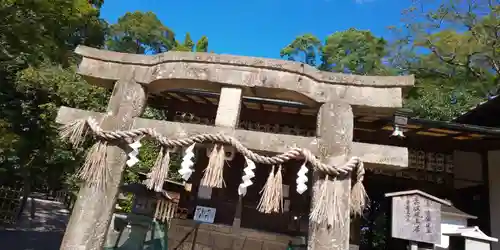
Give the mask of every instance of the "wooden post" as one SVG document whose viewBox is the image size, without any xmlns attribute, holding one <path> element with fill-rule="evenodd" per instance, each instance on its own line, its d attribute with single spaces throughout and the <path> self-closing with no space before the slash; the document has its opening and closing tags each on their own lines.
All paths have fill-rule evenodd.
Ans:
<svg viewBox="0 0 500 250">
<path fill-rule="evenodd" d="M 104 244 L 108 229 L 113 213 L 120 184 L 127 157 L 126 153 L 120 145 L 109 145 L 107 151 L 107 165 L 110 175 L 109 182 L 107 182 L 104 190 L 98 190 L 85 186 L 81 187 L 60 248 L 62 250 L 91 250 L 102 249 Z M 132 128 L 134 118 L 142 114 L 146 104 L 147 95 L 144 89 L 139 83 L 135 82 L 133 72 L 127 72 L 123 78 L 115 83 L 112 95 L 107 108 L 108 114 L 101 123 L 101 127 L 106 130 L 127 130 Z"/>
<path fill-rule="evenodd" d="M 318 135 L 325 144 L 319 145 L 322 160 L 330 164 L 339 166 L 347 161 L 350 157 L 353 137 L 353 114 L 350 104 L 339 102 L 324 103 L 319 111 L 317 127 Z M 343 194 L 339 202 L 339 208 L 342 214 L 342 228 L 337 230 L 329 228 L 325 225 L 320 226 L 310 223 L 308 249 L 313 250 L 324 250 L 328 249 L 339 250 L 344 250 L 349 248 L 350 218 L 349 209 L 350 201 L 351 175 L 338 176 L 335 182 L 336 191 Z M 318 172 L 313 173 L 312 205 L 318 198 L 318 189 L 324 180 Z"/>
</svg>

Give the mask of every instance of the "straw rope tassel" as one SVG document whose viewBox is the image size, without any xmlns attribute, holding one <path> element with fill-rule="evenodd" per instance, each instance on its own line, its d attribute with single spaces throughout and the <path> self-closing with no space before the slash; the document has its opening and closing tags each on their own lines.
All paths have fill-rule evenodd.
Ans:
<svg viewBox="0 0 500 250">
<path fill-rule="evenodd" d="M 87 125 L 87 121 L 85 120 L 81 120 L 81 119 L 72 122 L 63 126 L 59 129 L 59 135 L 62 140 L 68 140 L 72 145 L 72 146 L 76 148 L 80 146 L 83 142 L 88 131 L 89 127 Z"/>
<path fill-rule="evenodd" d="M 342 216 L 339 202 L 342 195 L 342 193 L 337 191 L 336 185 L 342 184 L 330 179 L 330 176 L 326 175 L 325 179 L 320 183 L 316 190 L 319 194 L 318 199 L 314 202 L 312 210 L 310 216 L 310 220 L 319 225 L 326 224 L 332 227 L 343 226 L 337 222 L 341 221 Z"/>
<path fill-rule="evenodd" d="M 356 175 L 355 182 L 352 188 L 351 193 L 350 211 L 352 215 L 361 216 L 364 210 L 369 199 L 363 183 L 365 172 L 364 166 L 362 161 L 359 161 L 356 167 Z"/>
<path fill-rule="evenodd" d="M 201 181 L 201 185 L 214 188 L 221 188 L 225 186 L 223 175 L 224 166 L 225 160 L 225 153 L 223 145 L 215 144 L 209 157 L 209 162 L 206 169 L 204 171 L 204 175 Z"/>
<path fill-rule="evenodd" d="M 275 212 L 279 212 L 283 211 L 283 183 L 282 170 L 282 166 L 280 165 L 276 174 L 275 173 L 275 178 L 274 197 L 274 203 L 277 204 L 279 205 L 274 207 L 277 208 L 273 211 Z"/>
<path fill-rule="evenodd" d="M 77 177 L 86 182 L 87 185 L 96 187 L 101 188 L 106 184 L 108 179 L 110 175 L 107 165 L 106 159 L 107 155 L 107 142 L 103 141 L 98 141 L 88 150 L 85 161 L 83 165 L 79 170 L 77 174 Z"/>
<path fill-rule="evenodd" d="M 263 188 L 260 193 L 261 194 L 261 198 L 260 200 L 257 208 L 259 212 L 266 213 L 266 214 L 271 213 L 271 205 L 270 205 L 272 197 L 271 188 L 270 188 L 273 184 L 275 179 L 274 172 L 274 166 L 273 164 L 271 171 Z"/>
<path fill-rule="evenodd" d="M 165 181 L 168 177 L 168 174 L 170 166 L 170 150 L 166 148 L 162 148 L 159 153 L 156 160 L 154 165 L 148 174 L 148 178 L 146 181 L 146 185 L 148 189 L 154 190 L 157 192 L 161 192 L 163 189 L 163 185 Z"/>
<path fill-rule="evenodd" d="M 342 218 L 349 215 L 350 213 L 342 214 L 343 209 L 340 207 L 342 203 L 341 201 L 344 194 L 338 190 L 341 189 L 343 184 L 335 179 L 331 181 L 327 180 L 327 194 L 329 195 L 330 199 L 329 203 L 327 203 L 327 215 L 326 219 L 327 221 L 327 225 L 335 229 L 341 228 L 344 226 Z"/>
<path fill-rule="evenodd" d="M 200 134 L 178 139 L 169 139 L 150 128 L 142 128 L 127 130 L 108 131 L 101 128 L 99 122 L 91 117 L 84 120 L 78 120 L 63 126 L 59 132 L 61 139 L 66 139 L 75 146 L 79 146 L 83 141 L 87 131 L 92 132 L 99 141 L 92 146 L 87 153 L 87 157 L 82 167 L 76 174 L 89 185 L 96 186 L 103 186 L 111 176 L 106 167 L 106 151 L 108 141 L 113 142 L 118 140 L 126 141 L 142 136 L 147 136 L 159 142 L 164 147 L 168 148 L 189 146 L 183 159 L 179 172 L 184 180 L 188 180 L 193 171 L 192 167 L 193 163 L 190 159 L 195 155 L 192 153 L 195 143 L 212 143 L 216 144 L 210 155 L 209 163 L 205 171 L 201 184 L 210 187 L 224 187 L 223 171 L 225 160 L 225 153 L 222 145 L 231 145 L 244 156 L 256 163 L 273 165 L 273 168 L 261 193 L 262 195 L 258 208 L 260 212 L 269 213 L 276 212 L 282 209 L 282 185 L 281 168 L 274 174 L 274 165 L 279 165 L 293 159 L 304 158 L 314 170 L 327 175 L 324 181 L 319 180 L 314 184 L 314 188 L 319 197 L 314 202 L 310 217 L 311 221 L 321 224 L 326 223 L 337 227 L 340 216 L 349 216 L 342 213 L 340 200 L 343 195 L 350 195 L 351 202 L 347 210 L 356 215 L 361 214 L 367 203 L 367 196 L 362 182 L 364 178 L 364 166 L 358 157 L 353 157 L 341 167 L 323 163 L 309 150 L 301 148 L 293 148 L 286 152 L 272 156 L 261 155 L 244 146 L 239 140 L 233 137 L 221 134 Z M 355 172 L 354 184 L 349 194 L 339 191 L 342 183 L 334 180 L 336 176 L 349 174 Z"/>
<path fill-rule="evenodd" d="M 261 192 L 261 198 L 257 208 L 259 212 L 267 214 L 272 213 L 277 213 L 283 210 L 283 190 L 282 180 L 281 165 L 280 165 L 276 174 L 274 173 L 275 167 L 274 164 L 266 182 Z"/>
<path fill-rule="evenodd" d="M 160 210 L 162 201 L 161 199 L 157 199 L 156 202 L 156 207 L 154 216 L 153 220 L 156 221 L 158 219 L 159 219 Z"/>
</svg>

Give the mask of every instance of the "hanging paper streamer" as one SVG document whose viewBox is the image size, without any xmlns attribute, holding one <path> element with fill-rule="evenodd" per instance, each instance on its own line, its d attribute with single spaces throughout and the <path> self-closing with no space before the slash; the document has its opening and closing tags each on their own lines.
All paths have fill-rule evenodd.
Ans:
<svg viewBox="0 0 500 250">
<path fill-rule="evenodd" d="M 139 160 L 137 157 L 139 153 L 139 149 L 142 145 L 140 142 L 140 140 L 137 140 L 132 143 L 128 145 L 132 150 L 129 154 L 128 153 L 129 158 L 126 162 L 126 163 L 128 167 L 132 167 L 133 166 L 139 162 Z"/>
<path fill-rule="evenodd" d="M 239 185 L 238 190 L 238 194 L 241 196 L 245 196 L 247 191 L 247 188 L 253 184 L 254 183 L 250 180 L 255 176 L 254 169 L 256 169 L 256 167 L 255 163 L 246 157 L 245 156 L 246 166 L 244 169 L 244 174 L 242 177 L 242 183 Z"/>
<path fill-rule="evenodd" d="M 191 167 L 195 164 L 194 163 L 192 160 L 193 156 L 194 158 L 194 154 L 193 152 L 195 144 L 194 143 L 185 150 L 183 160 L 181 164 L 181 168 L 178 171 L 178 172 L 186 182 L 190 177 L 194 171 Z"/>
<path fill-rule="evenodd" d="M 309 171 L 306 165 L 307 163 L 307 161 L 305 161 L 300 168 L 297 174 L 296 185 L 297 183 L 296 189 L 297 193 L 302 194 L 308 189 L 307 186 L 308 177 L 307 176 L 308 171 Z"/>
<path fill-rule="evenodd" d="M 79 169 L 77 176 L 90 186 L 105 187 L 111 175 L 107 159 L 108 146 L 116 146 L 118 142 L 130 142 L 130 140 L 137 140 L 128 146 L 132 149 L 127 160 L 127 166 L 133 166 L 139 161 L 137 158 L 141 145 L 139 141 L 140 137 L 146 136 L 159 142 L 163 148 L 159 155 L 155 164 L 151 170 L 148 188 L 160 190 L 168 172 L 169 162 L 169 151 L 177 147 L 186 147 L 181 168 L 178 172 L 185 181 L 189 180 L 194 170 L 194 143 L 208 143 L 219 145 L 212 148 L 210 155 L 211 161 L 205 172 L 208 186 L 222 186 L 223 180 L 223 169 L 225 161 L 232 158 L 225 154 L 225 149 L 233 148 L 244 156 L 252 158 L 256 162 L 266 164 L 274 163 L 279 166 L 276 172 L 274 165 L 261 192 L 261 198 L 257 207 L 258 211 L 265 213 L 272 213 L 284 211 L 284 201 L 283 196 L 288 196 L 288 189 L 283 186 L 283 180 L 281 164 L 292 159 L 305 158 L 312 168 L 325 174 L 325 179 L 316 181 L 315 189 L 319 194 L 313 202 L 309 221 L 319 224 L 325 224 L 335 227 L 342 227 L 344 222 L 341 218 L 346 216 L 345 210 L 341 205 L 341 198 L 346 195 L 341 182 L 336 181 L 336 177 L 340 174 L 355 174 L 355 182 L 350 193 L 350 210 L 353 215 L 361 215 L 367 203 L 367 195 L 362 182 L 365 174 L 364 166 L 358 157 L 353 157 L 347 162 L 342 165 L 336 166 L 322 163 L 308 150 L 295 147 L 284 153 L 270 157 L 253 152 L 244 146 L 235 138 L 221 134 L 200 134 L 178 139 L 169 139 L 161 135 L 151 128 L 141 128 L 124 131 L 109 131 L 102 129 L 96 120 L 90 117 L 86 119 L 75 121 L 63 127 L 60 132 L 61 137 L 68 140 L 75 146 L 81 145 L 84 135 L 91 131 L 97 141 L 88 151 L 83 166 Z M 246 159 L 247 163 L 238 192 L 242 195 L 246 193 L 248 186 L 253 185 L 252 181 L 254 166 Z M 297 174 L 297 193 L 303 193 L 307 191 L 307 176 L 308 170 L 304 162 Z M 405 126 L 395 126 L 394 136 L 404 136 Z M 185 184 L 185 189 L 190 192 L 192 184 Z"/>
</svg>

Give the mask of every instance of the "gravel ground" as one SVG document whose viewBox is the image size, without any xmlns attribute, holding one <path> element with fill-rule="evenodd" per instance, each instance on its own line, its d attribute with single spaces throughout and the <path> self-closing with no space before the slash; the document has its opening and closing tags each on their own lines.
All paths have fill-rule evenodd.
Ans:
<svg viewBox="0 0 500 250">
<path fill-rule="evenodd" d="M 0 228 L 0 249 L 11 250 L 58 250 L 62 239 L 69 215 L 69 211 L 65 209 L 63 203 L 40 199 L 35 199 L 35 213 L 34 219 L 30 219 L 31 203 L 29 199 L 23 216 L 17 224 L 6 228 Z"/>
</svg>

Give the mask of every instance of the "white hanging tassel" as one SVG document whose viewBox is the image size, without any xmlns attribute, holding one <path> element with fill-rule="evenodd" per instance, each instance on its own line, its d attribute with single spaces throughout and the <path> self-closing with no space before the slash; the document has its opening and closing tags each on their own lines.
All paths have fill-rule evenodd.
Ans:
<svg viewBox="0 0 500 250">
<path fill-rule="evenodd" d="M 307 174 L 309 170 L 308 169 L 306 165 L 307 163 L 307 161 L 305 161 L 300 168 L 297 174 L 296 185 L 297 183 L 296 189 L 297 193 L 302 194 L 308 189 L 307 184 L 308 179 Z"/>
<path fill-rule="evenodd" d="M 238 190 L 238 194 L 241 196 L 245 196 L 247 191 L 247 188 L 253 184 L 254 183 L 250 180 L 254 177 L 255 177 L 255 173 L 253 172 L 256 167 L 255 163 L 251 160 L 245 156 L 246 166 L 244 169 L 244 174 L 242 177 L 242 183 L 239 185 Z"/>
<path fill-rule="evenodd" d="M 395 136 L 398 137 L 403 138 L 406 136 L 403 133 L 403 129 L 397 125 L 396 124 L 393 132 L 391 136 Z"/>
<path fill-rule="evenodd" d="M 194 163 L 191 159 L 195 156 L 194 155 L 193 151 L 195 146 L 195 142 L 185 150 L 183 160 L 181 164 L 181 168 L 177 171 L 182 177 L 185 181 L 189 180 L 189 179 L 194 171 L 191 167 L 195 164 Z"/>
<path fill-rule="evenodd" d="M 132 167 L 133 166 L 139 162 L 139 160 L 137 157 L 139 153 L 139 148 L 143 145 L 140 143 L 140 139 L 139 139 L 128 145 L 132 150 L 129 154 L 128 153 L 129 158 L 126 162 L 126 163 L 128 167 Z"/>
</svg>

